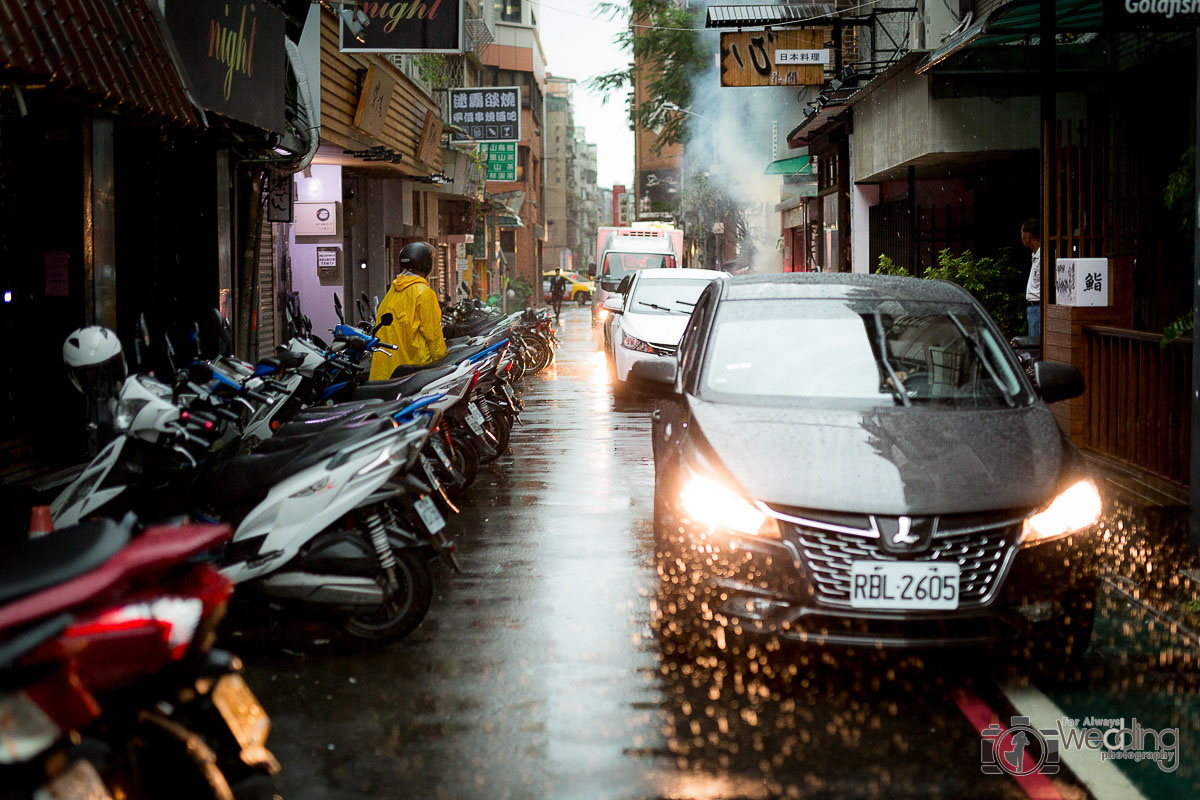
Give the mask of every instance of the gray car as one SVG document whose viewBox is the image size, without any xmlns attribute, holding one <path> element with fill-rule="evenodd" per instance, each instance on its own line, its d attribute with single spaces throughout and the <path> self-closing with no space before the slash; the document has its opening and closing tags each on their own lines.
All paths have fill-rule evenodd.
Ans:
<svg viewBox="0 0 1200 800">
<path fill-rule="evenodd" d="M 1100 497 L 1077 450 L 1061 432 L 1047 402 L 1079 395 L 1084 387 L 1078 371 L 1068 365 L 1038 362 L 1033 382 L 1023 372 L 993 321 L 965 290 L 944 282 L 862 275 L 776 275 L 716 281 L 699 297 L 675 361 L 634 365 L 630 385 L 660 398 L 653 418 L 656 538 L 665 576 L 685 598 L 677 606 L 741 631 L 767 632 L 806 642 L 877 647 L 984 645 L 1020 638 L 1037 646 L 1054 663 L 1079 657 L 1090 639 L 1096 581 L 1094 527 L 1100 515 Z"/>
</svg>

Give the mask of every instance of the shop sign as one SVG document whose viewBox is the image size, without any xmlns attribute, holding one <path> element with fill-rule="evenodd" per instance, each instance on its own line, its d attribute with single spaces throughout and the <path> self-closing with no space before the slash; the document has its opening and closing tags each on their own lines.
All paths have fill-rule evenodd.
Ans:
<svg viewBox="0 0 1200 800">
<path fill-rule="evenodd" d="M 339 221 L 340 223 L 339 203 L 295 203 L 295 212 L 294 233 L 298 236 L 340 236 Z"/>
<path fill-rule="evenodd" d="M 675 169 L 666 169 L 662 170 L 642 170 L 639 175 L 637 219 L 671 219 L 673 212 L 677 211 L 679 206 L 678 196 L 680 179 L 680 171 Z"/>
<path fill-rule="evenodd" d="M 337 247 L 317 247 L 317 272 L 321 285 L 336 285 L 342 282 L 341 265 L 341 249 Z"/>
<path fill-rule="evenodd" d="M 521 87 L 485 87 L 481 88 L 453 88 L 449 90 L 450 108 L 450 123 L 464 131 L 466 136 L 456 133 L 454 139 L 460 142 L 469 138 L 479 142 L 515 142 L 521 140 Z"/>
<path fill-rule="evenodd" d="M 294 220 L 293 203 L 293 179 L 291 175 L 280 175 L 272 174 L 269 181 L 267 200 L 268 222 L 290 223 Z"/>
<path fill-rule="evenodd" d="M 512 182 L 517 180 L 516 170 L 517 150 L 517 143 L 491 143 L 479 145 L 480 158 L 487 160 L 487 181 L 503 181 Z"/>
<path fill-rule="evenodd" d="M 443 128 L 443 123 L 440 117 L 431 110 L 426 110 L 421 137 L 419 141 L 416 153 L 417 160 L 431 166 L 434 164 L 440 145 Z"/>
<path fill-rule="evenodd" d="M 721 87 L 820 85 L 824 80 L 824 66 L 829 60 L 829 51 L 821 47 L 831 36 L 827 28 L 722 32 L 720 42 L 720 69 Z"/>
<path fill-rule="evenodd" d="M 1120 31 L 1139 30 L 1192 30 L 1200 25 L 1200 0 L 1105 0 L 1104 15 L 1106 25 Z"/>
<path fill-rule="evenodd" d="M 1063 259 L 1056 259 L 1055 272 L 1056 305 L 1082 307 L 1105 307 L 1109 305 L 1109 269 L 1108 260 L 1104 258 L 1079 258 Z"/>
<path fill-rule="evenodd" d="M 268 130 L 281 132 L 285 130 L 284 108 L 286 63 L 284 18 L 280 12 L 267 3 L 248 0 L 170 0 L 166 7 L 166 23 L 198 100 L 206 110 Z"/>
<path fill-rule="evenodd" d="M 383 132 L 395 84 L 394 78 L 384 70 L 373 64 L 369 67 L 363 84 L 354 118 L 354 126 L 374 137 L 378 138 Z"/>
<path fill-rule="evenodd" d="M 373 0 L 365 0 L 357 3 L 346 2 L 339 17 L 339 45 L 341 52 L 372 53 L 428 53 L 458 54 L 464 51 L 464 0 L 413 0 L 409 2 L 377 2 Z"/>
</svg>

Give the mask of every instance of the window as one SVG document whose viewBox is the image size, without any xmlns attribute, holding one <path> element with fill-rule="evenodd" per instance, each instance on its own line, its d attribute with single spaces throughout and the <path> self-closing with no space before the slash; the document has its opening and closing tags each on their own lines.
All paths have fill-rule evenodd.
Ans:
<svg viewBox="0 0 1200 800">
<path fill-rule="evenodd" d="M 515 229 L 500 229 L 500 247 L 503 252 L 512 253 L 516 253 L 516 246 Z"/>
<path fill-rule="evenodd" d="M 518 23 L 522 22 L 522 18 L 521 0 L 494 0 L 495 12 L 499 20 L 503 22 Z"/>
</svg>

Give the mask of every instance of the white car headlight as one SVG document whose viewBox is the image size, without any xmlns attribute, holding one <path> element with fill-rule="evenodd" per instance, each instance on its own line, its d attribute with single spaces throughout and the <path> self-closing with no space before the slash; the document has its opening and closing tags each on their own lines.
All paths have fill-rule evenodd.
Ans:
<svg viewBox="0 0 1200 800">
<path fill-rule="evenodd" d="M 1097 488 L 1091 480 L 1085 478 L 1064 491 L 1043 510 L 1027 518 L 1024 522 L 1021 543 L 1026 545 L 1039 543 L 1070 535 L 1093 525 L 1099 520 L 1102 508 L 1102 502 Z"/>
<path fill-rule="evenodd" d="M 703 475 L 691 474 L 680 493 L 680 500 L 683 508 L 691 520 L 712 527 L 765 538 L 780 539 L 781 533 L 777 521 L 760 510 L 739 494 L 716 481 Z"/>
</svg>

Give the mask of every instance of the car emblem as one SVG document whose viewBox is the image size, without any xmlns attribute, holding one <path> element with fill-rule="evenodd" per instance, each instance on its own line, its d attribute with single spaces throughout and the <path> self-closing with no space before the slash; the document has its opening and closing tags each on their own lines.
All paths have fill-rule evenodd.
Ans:
<svg viewBox="0 0 1200 800">
<path fill-rule="evenodd" d="M 878 537 L 881 549 L 886 552 L 898 555 L 906 555 L 922 553 L 929 549 L 937 528 L 937 517 L 879 516 L 871 515 L 870 520 L 872 528 Z"/>
</svg>

